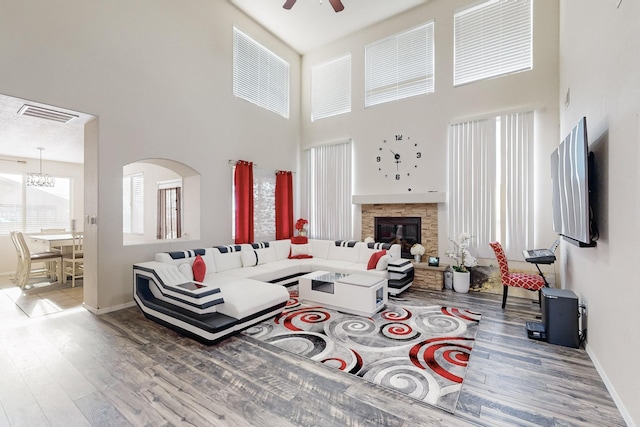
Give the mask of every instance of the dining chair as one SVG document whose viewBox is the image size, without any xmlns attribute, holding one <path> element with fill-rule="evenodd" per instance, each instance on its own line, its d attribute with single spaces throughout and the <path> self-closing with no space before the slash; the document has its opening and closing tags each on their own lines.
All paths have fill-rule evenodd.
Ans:
<svg viewBox="0 0 640 427">
<path fill-rule="evenodd" d="M 545 287 L 545 282 L 543 277 L 537 274 L 519 273 L 513 273 L 509 271 L 508 262 L 500 242 L 491 242 L 489 244 L 493 250 L 498 261 L 502 285 L 503 283 L 503 291 L 502 308 L 504 309 L 506 304 L 508 289 L 510 286 L 523 288 L 534 291 L 538 291 L 538 302 L 540 302 L 540 298 L 541 289 Z"/>
<path fill-rule="evenodd" d="M 22 232 L 14 232 L 15 239 L 17 240 L 20 253 L 21 267 L 19 270 L 18 285 L 23 289 L 27 286 L 29 279 L 39 277 L 46 277 L 50 279 L 60 280 L 62 269 L 62 258 L 60 252 L 55 251 L 35 252 L 31 252 L 27 244 Z M 55 266 L 55 272 L 52 271 L 51 266 Z M 34 264 L 38 264 L 37 268 Z"/>
<path fill-rule="evenodd" d="M 70 275 L 72 282 L 72 287 L 75 287 L 75 280 L 83 277 L 84 268 L 83 263 L 83 233 L 77 232 L 73 232 L 73 241 L 71 251 L 72 252 L 63 254 L 62 258 L 63 260 L 63 281 L 65 284 L 67 279 Z"/>
<path fill-rule="evenodd" d="M 16 251 L 16 255 L 17 261 L 16 270 L 15 274 L 9 278 L 14 282 L 18 282 L 21 276 L 23 265 L 23 258 L 21 248 L 16 235 L 17 231 L 10 231 L 10 237 Z"/>
</svg>

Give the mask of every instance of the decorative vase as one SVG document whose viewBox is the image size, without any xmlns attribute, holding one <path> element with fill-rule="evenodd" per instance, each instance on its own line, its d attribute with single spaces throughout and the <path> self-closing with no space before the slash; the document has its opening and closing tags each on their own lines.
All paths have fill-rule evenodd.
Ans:
<svg viewBox="0 0 640 427">
<path fill-rule="evenodd" d="M 421 261 L 421 255 L 414 255 L 414 259 L 416 263 L 420 263 Z"/>
<path fill-rule="evenodd" d="M 301 236 L 306 236 L 306 234 L 307 234 L 305 229 L 301 229 L 303 230 L 298 230 L 298 235 Z"/>
<path fill-rule="evenodd" d="M 468 293 L 470 285 L 470 272 L 466 271 L 467 272 L 460 272 L 453 270 L 453 288 L 456 292 L 463 293 Z"/>
</svg>

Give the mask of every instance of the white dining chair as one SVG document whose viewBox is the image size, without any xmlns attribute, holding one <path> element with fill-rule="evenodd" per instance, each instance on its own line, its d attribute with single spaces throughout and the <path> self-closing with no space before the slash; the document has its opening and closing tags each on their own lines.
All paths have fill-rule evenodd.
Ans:
<svg viewBox="0 0 640 427">
<path fill-rule="evenodd" d="M 15 239 L 17 240 L 20 253 L 21 266 L 18 277 L 18 285 L 23 289 L 27 286 L 29 279 L 39 277 L 45 277 L 51 279 L 60 280 L 62 269 L 62 258 L 60 252 L 55 251 L 35 252 L 31 252 L 27 244 L 22 232 L 14 232 Z M 55 272 L 52 271 L 51 266 L 55 266 Z"/>
<path fill-rule="evenodd" d="M 71 276 L 72 283 L 72 287 L 75 287 L 75 280 L 83 277 L 84 268 L 83 263 L 83 233 L 75 232 L 73 234 L 72 252 L 63 254 L 63 283 L 66 283 L 67 278 Z"/>
</svg>

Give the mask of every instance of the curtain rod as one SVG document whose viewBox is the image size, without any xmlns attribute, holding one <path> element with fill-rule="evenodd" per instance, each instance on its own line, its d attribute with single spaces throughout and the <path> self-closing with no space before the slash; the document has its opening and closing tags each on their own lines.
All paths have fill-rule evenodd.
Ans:
<svg viewBox="0 0 640 427">
<path fill-rule="evenodd" d="M 227 161 L 229 165 L 237 165 L 235 164 L 239 161 L 231 159 Z M 285 171 L 277 169 L 273 171 L 277 172 L 288 172 L 290 171 Z M 257 163 L 253 163 L 253 167 L 254 166 L 261 169 Z M 294 174 L 297 172 L 291 171 Z"/>
<path fill-rule="evenodd" d="M 18 160 L 4 159 L 0 158 L 0 161 L 15 162 L 25 164 L 28 162 L 24 160 Z"/>
</svg>

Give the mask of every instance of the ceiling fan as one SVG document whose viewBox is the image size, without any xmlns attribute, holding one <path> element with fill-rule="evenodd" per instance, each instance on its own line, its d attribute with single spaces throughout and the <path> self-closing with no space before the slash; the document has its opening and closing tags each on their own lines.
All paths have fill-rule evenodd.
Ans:
<svg viewBox="0 0 640 427">
<path fill-rule="evenodd" d="M 339 12 L 343 10 L 344 10 L 344 5 L 343 5 L 341 0 L 329 0 L 329 1 L 333 8 L 335 12 Z M 286 0 L 285 4 L 283 6 L 284 9 L 290 10 L 296 2 L 298 0 Z"/>
</svg>

